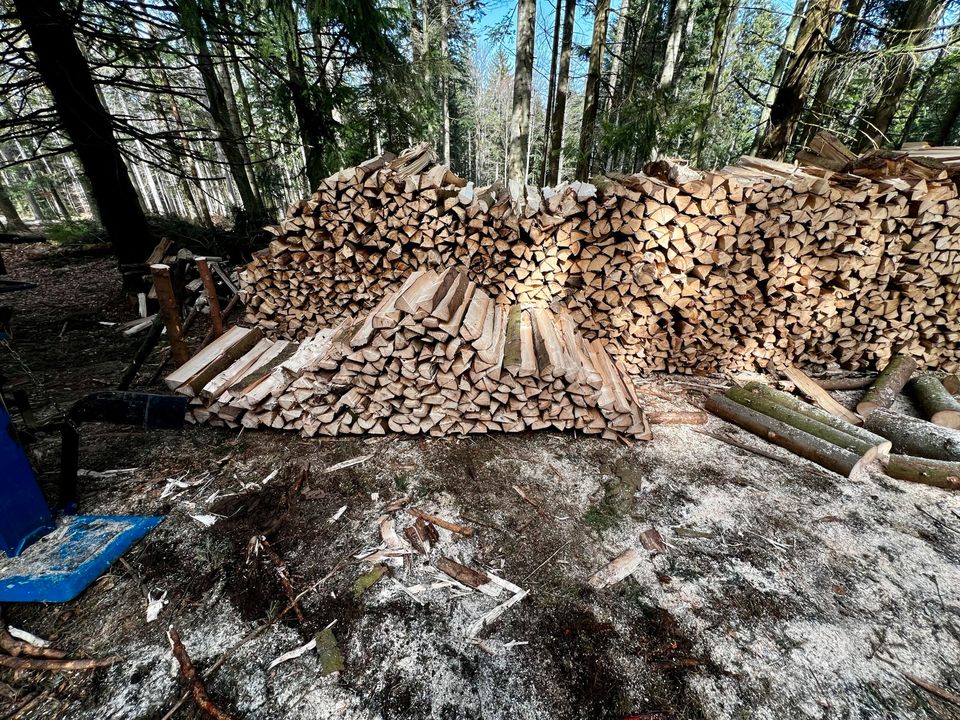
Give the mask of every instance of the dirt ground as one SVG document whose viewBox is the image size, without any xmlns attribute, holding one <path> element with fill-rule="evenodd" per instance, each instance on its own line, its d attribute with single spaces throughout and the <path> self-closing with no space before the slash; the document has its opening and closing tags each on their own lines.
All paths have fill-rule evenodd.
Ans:
<svg viewBox="0 0 960 720">
<path fill-rule="evenodd" d="M 909 677 L 958 693 L 960 682 L 960 496 L 866 472 L 844 479 L 713 420 L 706 427 L 780 457 L 778 461 L 732 446 L 689 427 L 656 427 L 654 441 L 629 447 L 560 433 L 433 439 L 388 436 L 371 439 L 307 440 L 288 434 L 191 427 L 184 432 L 150 432 L 114 426 L 84 426 L 81 443 L 81 511 L 164 515 L 165 521 L 77 599 L 67 604 L 6 606 L 3 619 L 81 657 L 119 656 L 110 668 L 80 673 L 0 672 L 0 716 L 28 718 L 201 718 L 191 700 L 178 705 L 183 689 L 166 635 L 175 626 L 201 673 L 215 702 L 239 718 L 639 718 L 653 720 L 708 718 L 960 718 L 960 707 L 922 688 Z M 3 248 L 11 275 L 40 282 L 40 289 L 0 299 L 16 307 L 14 341 L 0 348 L 0 368 L 10 377 L 26 377 L 42 416 L 91 391 L 112 386 L 140 340 L 123 338 L 108 324 L 131 318 L 110 259 L 70 257 L 41 246 Z M 432 552 L 497 575 L 530 593 L 474 638 L 469 626 L 505 599 L 437 582 L 444 578 L 419 554 L 401 560 L 367 589 L 356 583 L 372 566 L 356 557 L 381 545 L 379 521 L 388 502 L 406 495 L 414 506 L 477 530 L 471 539 L 442 530 Z M 638 379 L 671 401 L 646 394 L 653 408 L 690 409 L 712 380 Z M 270 669 L 273 659 L 304 644 L 328 626 L 343 657 L 343 671 L 329 674 L 315 650 Z M 639 569 L 618 585 L 594 591 L 586 578 L 629 547 L 644 553 Z M 286 564 L 305 619 L 281 613 L 289 604 L 275 566 L 264 552 L 252 553 L 250 539 L 263 535 Z M 46 436 L 30 448 L 40 479 L 48 489 L 58 470 L 59 438 Z M 643 549 L 639 533 L 656 527 L 667 545 L 663 553 Z M 147 597 L 167 593 L 157 621 L 147 623 Z M 400 533 L 414 519 L 403 508 L 393 515 Z M 363 458 L 358 464 L 326 473 L 336 463 Z"/>
</svg>

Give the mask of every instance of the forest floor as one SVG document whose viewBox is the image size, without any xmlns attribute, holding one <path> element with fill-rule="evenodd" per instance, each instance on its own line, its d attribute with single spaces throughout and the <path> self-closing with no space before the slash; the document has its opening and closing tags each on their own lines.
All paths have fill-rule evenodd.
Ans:
<svg viewBox="0 0 960 720">
<path fill-rule="evenodd" d="M 3 620 L 49 640 L 75 657 L 119 656 L 111 668 L 82 673 L 0 672 L 0 717 L 34 696 L 21 718 L 200 718 L 190 699 L 172 714 L 183 692 L 166 634 L 175 626 L 201 673 L 225 658 L 206 683 L 213 701 L 239 718 L 639 718 L 651 720 L 698 718 L 960 718 L 960 709 L 907 677 L 960 691 L 960 496 L 866 472 L 844 479 L 712 420 L 707 429 L 731 434 L 780 458 L 780 462 L 742 450 L 688 427 L 656 427 L 654 440 L 631 447 L 560 433 L 449 438 L 302 439 L 294 435 L 197 427 L 153 433 L 115 426 L 82 427 L 80 508 L 85 513 L 162 514 L 166 520 L 75 600 L 65 604 L 6 606 Z M 1 299 L 16 308 L 12 349 L 0 345 L 0 366 L 9 377 L 28 376 L 41 415 L 92 391 L 111 387 L 140 340 L 122 338 L 109 324 L 131 318 L 110 259 L 71 257 L 40 245 L 3 249 L 11 276 L 39 281 L 39 289 Z M 371 568 L 354 556 L 380 543 L 379 522 L 385 504 L 402 495 L 424 510 L 478 529 L 469 540 L 442 530 L 434 552 L 495 574 L 530 592 L 474 639 L 467 627 L 504 599 L 447 587 L 412 595 L 405 589 L 439 579 L 418 555 L 362 592 L 356 581 Z M 247 552 L 250 538 L 263 534 L 286 563 L 305 616 L 269 622 L 288 602 L 272 564 Z M 315 651 L 269 669 L 271 660 L 302 645 L 330 624 L 344 662 L 344 671 L 324 676 Z M 623 582 L 593 591 L 586 578 L 629 547 L 644 553 L 640 567 Z M 703 396 L 677 378 L 644 379 L 674 402 L 647 395 L 654 407 L 684 409 Z M 57 477 L 60 439 L 47 436 L 30 449 L 45 488 Z M 644 550 L 639 534 L 656 527 L 667 545 L 662 553 Z M 158 621 L 147 623 L 147 596 L 167 593 Z M 323 472 L 339 462 L 364 457 L 364 461 L 339 471 Z M 311 470 L 301 488 L 292 484 L 306 464 Z M 398 531 L 413 520 L 402 511 L 396 514 Z"/>
</svg>

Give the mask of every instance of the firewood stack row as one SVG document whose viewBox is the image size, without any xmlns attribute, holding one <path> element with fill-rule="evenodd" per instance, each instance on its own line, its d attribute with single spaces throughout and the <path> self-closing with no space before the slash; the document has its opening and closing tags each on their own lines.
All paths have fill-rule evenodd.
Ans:
<svg viewBox="0 0 960 720">
<path fill-rule="evenodd" d="M 388 293 L 368 312 L 345 319 L 335 328 L 322 330 L 301 342 L 264 339 L 260 328 L 234 328 L 166 379 L 169 388 L 194 398 L 190 415 L 193 420 L 244 426 L 301 430 L 306 436 L 396 432 L 434 435 L 521 431 L 547 428 L 570 429 L 624 440 L 649 439 L 649 427 L 628 374 L 607 352 L 603 340 L 584 341 L 568 312 L 541 307 L 499 304 L 471 280 L 465 270 L 448 269 L 438 272 L 428 269 L 413 271 L 397 290 Z"/>
<path fill-rule="evenodd" d="M 782 364 L 836 363 L 849 368 L 883 365 L 897 348 L 934 367 L 953 372 L 959 368 L 960 245 L 950 238 L 960 224 L 960 201 L 954 171 L 930 156 L 848 157 L 821 143 L 827 168 L 808 164 L 803 167 L 746 157 L 719 172 L 699 172 L 671 162 L 652 163 L 641 175 L 596 178 L 595 184 L 572 183 L 552 189 L 509 192 L 498 185 L 477 189 L 437 163 L 427 146 L 416 147 L 396 158 L 387 154 L 331 177 L 311 197 L 292 206 L 285 221 L 271 229 L 277 238 L 241 275 L 249 320 L 276 337 L 300 339 L 373 307 L 417 270 L 466 265 L 470 279 L 500 305 L 521 304 L 565 308 L 584 337 L 605 339 L 631 372 L 747 370 Z M 819 158 L 815 142 L 803 160 Z"/>
</svg>

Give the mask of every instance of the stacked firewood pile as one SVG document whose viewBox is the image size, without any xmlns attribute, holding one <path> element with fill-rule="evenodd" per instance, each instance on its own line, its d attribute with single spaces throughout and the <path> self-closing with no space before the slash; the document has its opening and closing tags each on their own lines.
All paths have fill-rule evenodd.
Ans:
<svg viewBox="0 0 960 720">
<path fill-rule="evenodd" d="M 366 313 L 350 316 L 332 329 L 322 329 L 301 342 L 265 339 L 259 328 L 234 327 L 166 379 L 169 388 L 194 398 L 190 416 L 194 420 L 298 430 L 309 436 L 396 432 L 438 435 L 553 428 L 572 429 L 617 439 L 648 439 L 649 429 L 632 383 L 623 368 L 607 353 L 603 340 L 584 341 L 568 311 L 500 304 L 470 280 L 465 270 L 417 270 Z"/>
<path fill-rule="evenodd" d="M 698 172 L 666 161 L 653 164 L 642 175 L 597 178 L 595 184 L 575 183 L 541 191 L 510 192 L 497 185 L 478 189 L 437 164 L 425 145 L 396 157 L 387 154 L 329 178 L 311 197 L 291 207 L 269 249 L 255 259 L 241 276 L 249 320 L 276 337 L 300 339 L 373 307 L 417 270 L 466 265 L 470 279 L 499 305 L 563 306 L 585 337 L 606 339 L 630 371 L 740 371 L 782 364 L 836 363 L 849 368 L 883 364 L 898 350 L 949 372 L 959 367 L 960 245 L 952 237 L 960 225 L 960 196 L 946 149 L 912 149 L 906 153 L 856 157 L 822 135 L 806 154 L 803 167 L 750 158 L 717 172 Z"/>
</svg>

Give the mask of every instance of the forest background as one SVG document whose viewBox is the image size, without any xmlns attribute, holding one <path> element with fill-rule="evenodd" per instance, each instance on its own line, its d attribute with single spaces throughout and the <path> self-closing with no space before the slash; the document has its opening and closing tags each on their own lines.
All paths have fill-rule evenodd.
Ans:
<svg viewBox="0 0 960 720">
<path fill-rule="evenodd" d="M 819 130 L 828 129 L 853 148 L 898 147 L 906 141 L 956 144 L 960 130 L 960 29 L 957 0 L 782 0 L 235 0 L 4 0 L 0 24 L 0 209 L 6 232 L 25 233 L 38 224 L 67 236 L 79 226 L 105 228 L 122 263 L 141 261 L 156 242 L 152 215 L 181 219 L 201 228 L 255 228 L 278 217 L 289 202 L 305 196 L 327 175 L 388 149 L 395 151 L 426 140 L 454 171 L 480 185 L 513 180 L 541 186 L 602 173 L 631 173 L 656 157 L 681 157 L 700 168 L 719 168 L 744 153 L 787 160 Z"/>
</svg>

